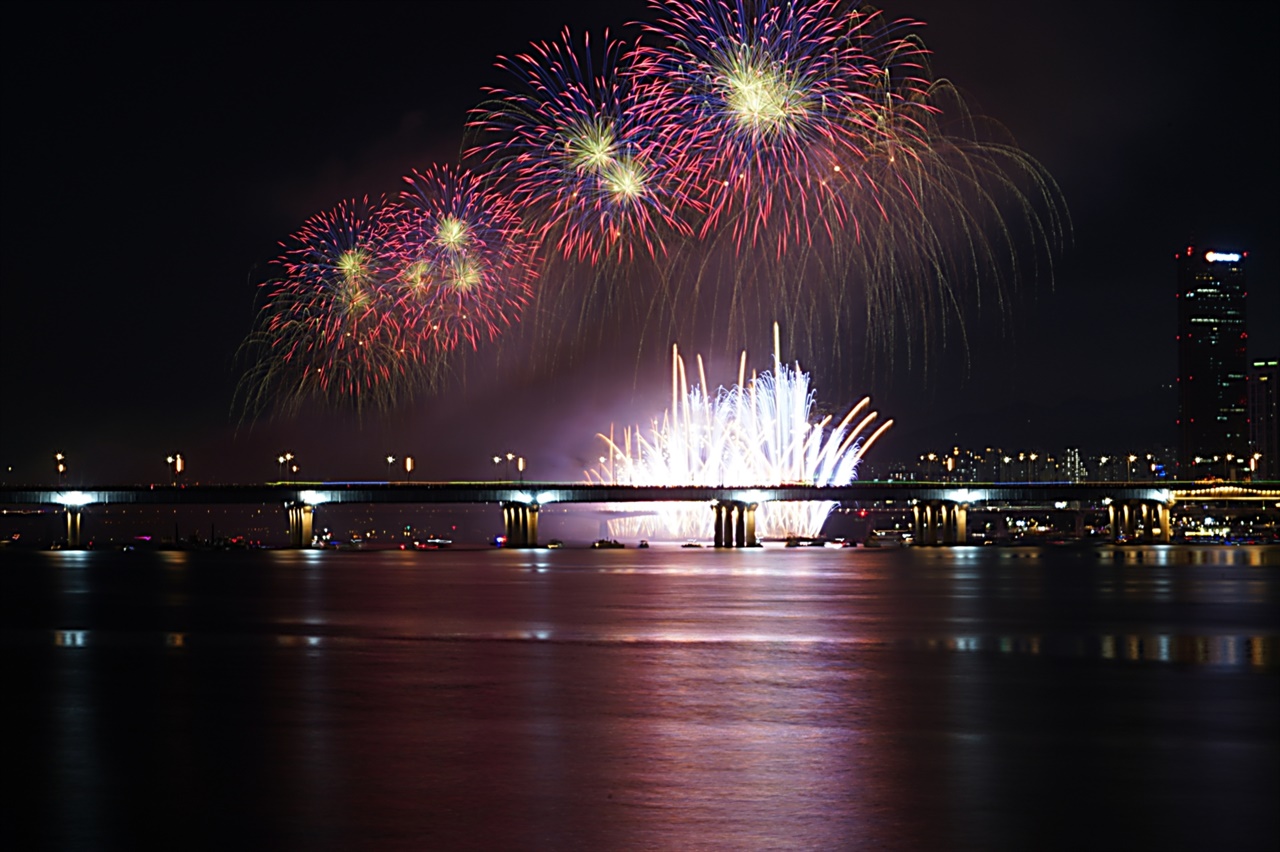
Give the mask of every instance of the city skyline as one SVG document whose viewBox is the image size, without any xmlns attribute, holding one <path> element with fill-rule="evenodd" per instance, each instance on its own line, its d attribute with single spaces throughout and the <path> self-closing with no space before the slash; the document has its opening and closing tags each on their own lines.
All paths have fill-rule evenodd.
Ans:
<svg viewBox="0 0 1280 852">
<path fill-rule="evenodd" d="M 600 451 L 595 432 L 642 421 L 664 397 L 666 374 L 641 364 L 611 381 L 568 369 L 530 379 L 505 360 L 468 363 L 466 380 L 386 417 L 312 413 L 239 428 L 230 412 L 236 348 L 251 324 L 255 292 L 282 240 L 307 217 L 348 197 L 395 192 L 401 174 L 455 159 L 467 110 L 481 100 L 481 86 L 505 83 L 493 61 L 570 27 L 578 35 L 652 16 L 639 1 L 608 12 L 573 3 L 420 9 L 380 5 L 220 15 L 196 32 L 135 6 L 73 7 L 57 43 L 26 46 L 5 58 L 7 72 L 28 82 L 18 100 L 20 164 L 5 171 L 6 195 L 30 206 L 6 209 L 5 245 L 15 264 L 3 317 L 2 374 L 7 399 L 0 429 L 0 460 L 12 482 L 49 476 L 55 451 L 71 458 L 71 473 L 100 480 L 164 478 L 166 457 L 181 450 L 199 480 L 266 479 L 280 451 L 295 451 L 308 472 L 328 477 L 376 478 L 388 453 L 416 456 L 422 479 L 480 476 L 493 452 L 514 451 L 529 458 L 531 477 L 578 475 Z M 833 388 L 820 365 L 810 365 L 821 404 L 837 409 L 868 393 L 895 424 L 876 451 L 909 458 L 918 447 L 951 444 L 1154 446 L 1173 443 L 1176 416 L 1173 253 L 1190 242 L 1250 253 L 1250 362 L 1280 355 L 1277 299 L 1276 167 L 1264 154 L 1277 142 L 1275 115 L 1255 105 L 1265 101 L 1262 37 L 1274 27 L 1276 12 L 1232 3 L 1211 10 L 1234 38 L 1207 43 L 1189 5 L 1131 5 L 1115 12 L 1104 32 L 1072 11 L 989 4 L 961 11 L 942 3 L 886 3 L 887 13 L 919 17 L 937 75 L 954 81 L 980 113 L 998 120 L 1060 183 L 1072 221 L 1072 238 L 1056 261 L 1052 283 L 1018 288 L 1005 309 L 970 317 L 968 349 L 946 346 L 928 371 L 885 357 Z M 392 46 L 397 31 L 412 31 L 421 45 L 372 49 L 367 79 L 316 52 L 339 27 L 350 42 Z M 34 71 L 38 50 L 80 82 L 69 89 Z M 1231 114 L 1231 133 L 1207 134 L 1197 128 L 1203 113 Z M 1228 90 L 1184 60 L 1192 55 L 1208 67 L 1235 69 Z M 1123 63 L 1081 62 L 1077 42 Z M 769 341 L 743 340 L 738 344 L 763 364 Z M 861 341 L 846 348 L 863 359 Z"/>
</svg>

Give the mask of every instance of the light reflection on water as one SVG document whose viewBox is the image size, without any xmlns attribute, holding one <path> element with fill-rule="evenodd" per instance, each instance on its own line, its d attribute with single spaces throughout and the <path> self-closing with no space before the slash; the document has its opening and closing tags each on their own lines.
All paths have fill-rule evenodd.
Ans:
<svg viewBox="0 0 1280 852">
<path fill-rule="evenodd" d="M 1244 548 L 1053 550 L 972 548 L 884 552 L 808 549 L 723 552 L 654 548 L 649 551 L 183 554 L 29 554 L 0 562 L 0 642 L 16 661 L 6 686 L 23 732 L 13 764 L 38 801 L 24 812 L 51 847 L 139 848 L 152 839 L 179 846 L 340 849 L 965 848 L 1266 848 L 1277 835 L 1280 552 Z"/>
<path fill-rule="evenodd" d="M 935 652 L 978 652 L 1036 656 L 1095 657 L 1103 659 L 1265 669 L 1280 667 L 1280 636 L 1132 634 L 1100 636 L 1056 636 L 1048 641 L 1040 635 L 1002 636 L 961 635 L 898 641 L 896 647 Z M 867 649 L 894 644 L 870 638 L 851 636 L 837 637 L 797 634 L 718 633 L 691 631 L 675 631 L 634 634 L 604 633 L 587 636 L 545 628 L 484 633 L 419 636 L 409 641 L 482 642 L 545 642 L 606 644 L 717 644 L 817 646 L 845 646 Z M 54 630 L 53 646 L 65 649 L 82 649 L 92 644 L 142 647 L 161 644 L 170 649 L 185 649 L 189 646 L 261 646 L 266 640 L 282 648 L 315 648 L 325 644 L 350 648 L 371 647 L 390 640 L 381 638 L 287 634 L 220 637 L 212 642 L 191 641 L 188 633 L 170 632 L 154 636 L 147 634 L 106 634 L 102 631 Z"/>
</svg>

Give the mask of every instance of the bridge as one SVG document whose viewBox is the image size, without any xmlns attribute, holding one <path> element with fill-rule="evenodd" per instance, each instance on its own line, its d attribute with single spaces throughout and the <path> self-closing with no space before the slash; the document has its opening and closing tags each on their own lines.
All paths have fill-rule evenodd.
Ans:
<svg viewBox="0 0 1280 852">
<path fill-rule="evenodd" d="M 1030 482 L 966 483 L 862 481 L 843 486 L 793 484 L 766 486 L 641 486 L 507 481 L 503 482 L 282 482 L 252 485 L 130 485 L 74 488 L 0 487 L 0 506 L 58 506 L 66 511 L 68 547 L 79 547 L 83 511 L 90 505 L 275 505 L 287 512 L 292 546 L 305 547 L 311 542 L 315 507 L 332 503 L 383 504 L 496 504 L 501 507 L 509 547 L 538 547 L 538 512 L 548 504 L 689 502 L 707 504 L 715 517 L 715 546 L 741 547 L 755 544 L 755 510 L 762 503 L 774 501 L 828 501 L 840 503 L 886 503 L 911 507 L 916 542 L 924 544 L 954 544 L 966 542 L 968 509 L 985 505 L 1058 506 L 1073 505 L 1107 511 L 1113 540 L 1132 540 L 1140 530 L 1143 540 L 1169 542 L 1169 510 L 1179 502 L 1212 503 L 1246 501 L 1280 504 L 1280 482 Z"/>
</svg>

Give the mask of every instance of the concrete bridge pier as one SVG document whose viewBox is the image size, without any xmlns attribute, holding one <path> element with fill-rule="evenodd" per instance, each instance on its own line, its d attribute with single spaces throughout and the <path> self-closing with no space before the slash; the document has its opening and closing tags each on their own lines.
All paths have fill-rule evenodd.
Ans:
<svg viewBox="0 0 1280 852">
<path fill-rule="evenodd" d="M 913 508 L 913 535 L 916 542 L 928 546 L 965 544 L 967 540 L 967 505 L 952 501 L 934 500 L 927 500 L 916 504 Z"/>
<path fill-rule="evenodd" d="M 951 546 L 967 544 L 967 505 L 953 502 L 946 502 L 942 504 L 945 520 L 943 535 L 944 543 Z"/>
<path fill-rule="evenodd" d="M 1140 525 L 1142 531 L 1141 542 L 1146 544 L 1157 543 L 1169 543 L 1171 539 L 1171 520 L 1169 506 L 1159 501 L 1141 500 L 1129 500 L 1122 503 L 1113 503 L 1108 506 L 1112 541 L 1117 542 L 1121 540 L 1134 541 L 1138 539 L 1138 530 Z"/>
<path fill-rule="evenodd" d="M 507 502 L 502 504 L 506 539 L 506 546 L 510 548 L 534 548 L 538 546 L 538 518 L 539 508 L 538 504 Z"/>
<path fill-rule="evenodd" d="M 314 536 L 314 507 L 304 503 L 285 504 L 289 523 L 289 530 L 290 546 L 294 548 L 304 548 L 310 545 Z"/>
<path fill-rule="evenodd" d="M 82 545 L 81 537 L 82 515 L 82 509 L 77 506 L 66 506 L 65 510 L 66 516 L 66 549 L 80 549 Z"/>
<path fill-rule="evenodd" d="M 1107 505 L 1108 513 L 1108 526 L 1110 539 L 1112 543 L 1119 542 L 1125 533 L 1124 529 L 1126 516 L 1126 508 L 1125 504 L 1112 502 Z"/>
<path fill-rule="evenodd" d="M 725 547 L 741 547 L 754 546 L 756 542 L 756 528 L 755 513 L 758 505 L 737 501 L 715 502 L 713 509 L 715 515 L 714 526 L 714 546 L 718 548 Z"/>
<path fill-rule="evenodd" d="M 1164 503 L 1155 503 L 1153 506 L 1155 513 L 1155 517 L 1154 521 L 1157 528 L 1156 540 L 1160 543 L 1168 545 L 1171 541 L 1171 516 L 1169 504 Z"/>
</svg>

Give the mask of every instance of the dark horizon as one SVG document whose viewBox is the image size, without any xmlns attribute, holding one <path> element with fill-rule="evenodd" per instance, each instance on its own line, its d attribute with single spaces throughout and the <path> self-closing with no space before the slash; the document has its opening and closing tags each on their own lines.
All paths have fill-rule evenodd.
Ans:
<svg viewBox="0 0 1280 852">
<path fill-rule="evenodd" d="M 374 480 L 387 453 L 416 456 L 421 479 L 484 478 L 494 453 L 512 451 L 529 458 L 531 478 L 578 477 L 600 451 L 595 433 L 646 421 L 667 406 L 669 345 L 708 355 L 710 384 L 729 383 L 739 347 L 764 368 L 771 341 L 648 340 L 646 349 L 539 371 L 525 370 L 518 353 L 480 353 L 445 391 L 385 415 L 320 411 L 244 426 L 232 414 L 237 349 L 251 327 L 256 293 L 283 241 L 309 216 L 346 198 L 397 192 L 401 176 L 431 163 L 456 160 L 467 110 L 504 79 L 493 60 L 562 31 L 618 32 L 654 13 L 634 0 L 605 8 L 573 2 L 428 5 L 194 6 L 200 25 L 155 6 L 51 4 L 30 8 L 39 32 L 5 54 L 5 73 L 15 81 L 13 155 L 5 171 L 5 248 L 12 268 L 0 322 L 0 375 L 6 397 L 0 423 L 0 474 L 9 482 L 50 480 L 55 451 L 69 456 L 71 477 L 87 482 L 164 481 L 167 454 L 183 451 L 193 480 L 235 482 L 271 479 L 279 451 L 297 452 L 308 477 Z M 811 364 L 820 405 L 839 410 L 865 395 L 896 425 L 877 445 L 875 459 L 908 458 L 927 448 L 953 445 L 1046 449 L 1146 449 L 1175 445 L 1175 254 L 1188 245 L 1249 252 L 1250 360 L 1280 357 L 1280 302 L 1274 149 L 1280 145 L 1266 59 L 1278 12 L 1251 4 L 1125 4 L 1100 19 L 1071 7 L 886 1 L 887 13 L 920 18 L 936 75 L 954 82 L 978 112 L 999 122 L 1059 183 L 1073 225 L 1049 279 L 1016 287 L 1006 307 L 967 316 L 968 345 L 914 342 L 915 362 L 854 340 L 841 343 L 840 365 Z M 638 336 L 637 328 L 601 329 L 620 342 Z"/>
</svg>

